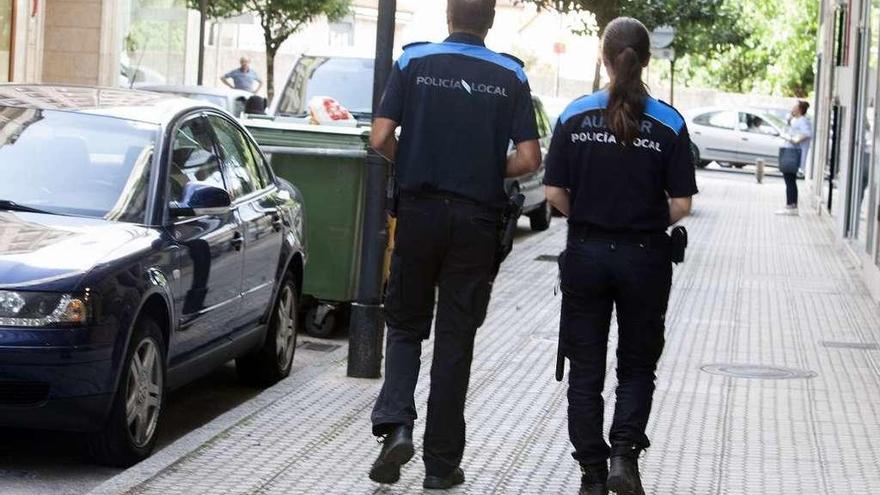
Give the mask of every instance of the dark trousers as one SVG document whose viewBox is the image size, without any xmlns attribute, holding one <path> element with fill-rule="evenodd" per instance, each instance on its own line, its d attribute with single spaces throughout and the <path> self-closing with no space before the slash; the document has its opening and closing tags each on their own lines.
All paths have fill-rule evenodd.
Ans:
<svg viewBox="0 0 880 495">
<path fill-rule="evenodd" d="M 612 308 L 616 306 L 619 338 L 617 353 L 617 400 L 610 438 L 612 446 L 624 449 L 634 448 L 644 449 L 650 445 L 645 431 L 651 410 L 656 366 L 664 346 L 665 317 L 671 285 L 672 269 L 668 236 L 661 234 L 631 241 L 591 238 L 570 233 L 566 255 L 562 261 L 562 286 L 563 294 L 561 324 L 563 351 L 570 361 L 569 388 L 569 434 L 575 450 L 573 455 L 581 464 L 592 464 L 606 461 L 611 451 L 603 436 L 604 401 L 602 396 L 605 380 L 607 346 Z"/>
<path fill-rule="evenodd" d="M 412 425 L 417 417 L 414 396 L 420 368 L 421 343 L 429 337 L 436 299 L 435 337 L 423 456 L 428 474 L 445 476 L 460 464 L 465 445 L 465 426 L 464 411 L 476 330 L 484 321 L 490 296 L 500 220 L 498 213 L 488 208 L 448 199 L 403 199 L 398 209 L 398 223 L 385 309 L 388 331 L 386 347 L 385 382 L 372 414 L 374 434 L 384 434 L 392 425 L 405 424 Z"/>
<path fill-rule="evenodd" d="M 785 182 L 786 188 L 786 197 L 788 206 L 797 206 L 798 202 L 797 173 L 784 173 L 783 176 Z"/>
</svg>

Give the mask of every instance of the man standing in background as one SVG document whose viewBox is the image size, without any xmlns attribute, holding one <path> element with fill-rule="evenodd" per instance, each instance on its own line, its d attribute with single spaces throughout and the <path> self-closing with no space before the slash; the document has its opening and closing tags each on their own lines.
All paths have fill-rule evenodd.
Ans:
<svg viewBox="0 0 880 495">
<path fill-rule="evenodd" d="M 250 92 L 255 94 L 259 92 L 263 85 L 263 81 L 256 71 L 251 68 L 251 60 L 244 56 L 240 58 L 240 67 L 229 72 L 220 79 L 225 85 L 231 88 Z M 228 82 L 231 78 L 232 83 Z"/>
</svg>

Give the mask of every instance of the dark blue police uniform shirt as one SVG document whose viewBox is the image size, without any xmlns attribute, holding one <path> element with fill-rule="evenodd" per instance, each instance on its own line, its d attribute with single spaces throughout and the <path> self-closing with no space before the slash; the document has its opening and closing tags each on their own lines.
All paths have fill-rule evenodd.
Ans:
<svg viewBox="0 0 880 495">
<path fill-rule="evenodd" d="M 612 231 L 663 232 L 669 227 L 668 197 L 690 197 L 698 192 L 689 136 L 684 119 L 674 108 L 653 98 L 647 97 L 638 139 L 622 147 L 605 123 L 604 115 L 608 102 L 608 91 L 602 91 L 573 101 L 562 114 L 557 124 L 546 160 L 545 184 L 570 190 L 571 199 L 570 224 L 589 225 Z"/>
<path fill-rule="evenodd" d="M 462 33 L 455 33 L 441 43 L 425 43 L 409 45 L 395 64 L 376 117 L 388 118 L 400 124 L 401 132 L 396 165 L 397 182 L 401 191 L 407 193 L 445 193 L 489 205 L 503 205 L 506 201 L 503 183 L 505 177 L 506 159 L 510 141 L 518 143 L 539 138 L 529 84 L 521 62 L 511 57 L 488 50 L 479 37 Z"/>
</svg>

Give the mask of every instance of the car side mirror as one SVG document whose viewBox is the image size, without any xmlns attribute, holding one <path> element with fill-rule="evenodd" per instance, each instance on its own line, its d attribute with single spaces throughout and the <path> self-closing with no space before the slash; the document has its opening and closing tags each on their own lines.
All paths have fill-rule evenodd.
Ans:
<svg viewBox="0 0 880 495">
<path fill-rule="evenodd" d="M 226 190 L 212 185 L 198 182 L 189 182 L 184 187 L 182 202 L 172 202 L 168 209 L 172 217 L 180 217 L 210 215 L 221 215 L 229 211 L 231 204 L 231 197 Z"/>
</svg>

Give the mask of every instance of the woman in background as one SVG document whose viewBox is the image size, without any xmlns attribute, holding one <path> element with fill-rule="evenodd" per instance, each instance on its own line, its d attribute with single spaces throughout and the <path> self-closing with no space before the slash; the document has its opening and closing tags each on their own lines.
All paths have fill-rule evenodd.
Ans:
<svg viewBox="0 0 880 495">
<path fill-rule="evenodd" d="M 797 181 L 799 173 L 804 173 L 807 157 L 810 149 L 813 133 L 812 125 L 806 114 L 810 106 L 807 101 L 798 101 L 792 109 L 789 119 L 789 135 L 787 139 L 792 145 L 800 150 L 800 167 L 798 173 L 783 173 L 786 186 L 786 208 L 776 211 L 778 215 L 798 216 L 798 194 Z"/>
</svg>

